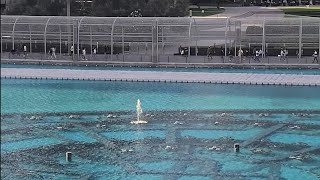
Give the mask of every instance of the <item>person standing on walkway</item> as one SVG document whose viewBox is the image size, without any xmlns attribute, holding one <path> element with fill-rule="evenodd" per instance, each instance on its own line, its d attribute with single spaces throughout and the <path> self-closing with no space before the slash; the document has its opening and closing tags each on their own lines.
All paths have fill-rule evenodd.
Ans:
<svg viewBox="0 0 320 180">
<path fill-rule="evenodd" d="M 312 56 L 314 57 L 313 62 L 311 63 L 313 63 L 317 62 L 318 64 L 318 54 L 316 50 L 315 50 Z"/>
<path fill-rule="evenodd" d="M 87 60 L 86 57 L 86 49 L 84 47 L 82 50 L 82 58 L 83 60 Z"/>
<path fill-rule="evenodd" d="M 210 45 L 207 50 L 207 56 L 209 60 L 209 56 L 212 60 L 212 49 Z"/>
<path fill-rule="evenodd" d="M 70 48 L 70 54 L 71 52 L 70 56 L 73 56 L 74 52 L 74 48 L 73 44 Z"/>
<path fill-rule="evenodd" d="M 288 50 L 286 49 L 284 49 L 284 59 L 287 60 L 288 60 Z"/>
<path fill-rule="evenodd" d="M 220 47 L 221 59 L 224 63 L 224 61 L 225 52 L 222 46 Z"/>
<path fill-rule="evenodd" d="M 280 61 L 284 60 L 285 53 L 283 49 L 281 49 L 279 57 L 280 57 L 280 58 L 279 62 Z"/>
<path fill-rule="evenodd" d="M 24 54 L 24 58 L 28 57 L 27 56 L 27 46 L 25 44 L 23 47 Z"/>
<path fill-rule="evenodd" d="M 242 63 L 243 51 L 240 47 L 240 49 L 238 51 L 239 62 Z"/>
<path fill-rule="evenodd" d="M 95 46 L 93 49 L 93 58 L 96 59 L 97 50 Z"/>
<path fill-rule="evenodd" d="M 56 58 L 56 48 L 54 47 L 52 47 L 52 55 L 55 60 Z"/>
<path fill-rule="evenodd" d="M 50 48 L 49 51 L 50 59 L 53 59 L 53 48 Z"/>
<path fill-rule="evenodd" d="M 229 61 L 230 63 L 233 59 L 233 50 L 229 50 L 229 54 L 228 52 L 229 57 Z"/>
<path fill-rule="evenodd" d="M 255 56 L 254 61 L 256 61 L 260 62 L 259 56 L 260 58 L 260 53 L 257 49 L 255 52 Z"/>
</svg>

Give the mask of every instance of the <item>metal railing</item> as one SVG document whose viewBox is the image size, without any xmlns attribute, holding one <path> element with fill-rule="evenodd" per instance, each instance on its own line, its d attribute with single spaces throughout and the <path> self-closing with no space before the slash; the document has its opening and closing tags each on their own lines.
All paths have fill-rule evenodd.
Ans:
<svg viewBox="0 0 320 180">
<path fill-rule="evenodd" d="M 88 61 L 133 62 L 168 63 L 268 63 L 284 63 L 279 56 L 281 49 L 287 49 L 286 63 L 294 63 L 303 64 L 312 62 L 314 58 L 312 55 L 315 51 L 320 52 L 320 18 L 293 17 L 275 18 L 249 18 L 245 19 L 237 18 L 194 18 L 188 17 L 174 18 L 160 17 L 150 18 L 134 17 L 122 18 L 77 17 L 1 16 L 1 59 L 31 59 L 46 60 L 50 59 L 74 61 L 90 60 Z M 262 50 L 261 56 L 254 58 L 256 50 Z M 53 46 L 56 54 L 48 53 Z M 70 53 L 71 45 L 75 51 Z M 86 49 L 86 54 L 82 55 L 83 49 Z M 240 57 L 240 48 L 244 52 Z M 92 53 L 94 48 L 98 54 Z M 28 49 L 24 53 L 24 46 Z"/>
</svg>

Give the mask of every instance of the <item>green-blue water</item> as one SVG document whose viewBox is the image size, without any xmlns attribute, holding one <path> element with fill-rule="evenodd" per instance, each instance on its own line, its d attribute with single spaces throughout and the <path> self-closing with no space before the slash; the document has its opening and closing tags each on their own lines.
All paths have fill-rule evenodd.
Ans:
<svg viewBox="0 0 320 180">
<path fill-rule="evenodd" d="M 26 113 L 35 112 L 55 112 L 78 111 L 104 111 L 127 110 L 135 110 L 136 100 L 141 98 L 143 110 L 194 110 L 237 109 L 319 109 L 320 105 L 320 87 L 296 87 L 274 86 L 225 85 L 215 84 L 193 84 L 171 83 L 146 83 L 118 82 L 74 81 L 52 80 L 32 80 L 10 79 L 1 79 L 1 113 L 26 112 Z"/>
<path fill-rule="evenodd" d="M 161 83 L 90 81 L 44 80 L 1 79 L 1 150 L 2 162 L 1 175 L 7 179 L 140 179 L 273 179 L 301 179 L 310 180 L 317 179 L 320 174 L 318 167 L 320 160 L 317 155 L 318 150 L 309 153 L 301 160 L 290 158 L 294 151 L 319 146 L 319 112 L 303 117 L 297 116 L 285 110 L 320 110 L 320 87 L 233 85 L 207 84 Z M 40 119 L 30 119 L 31 115 L 24 115 L 18 113 L 46 112 L 71 112 L 89 111 L 119 111 L 116 117 L 108 118 L 106 114 L 79 113 L 79 118 L 70 119 L 68 114 L 42 114 Z M 282 123 L 289 123 L 282 128 L 260 139 L 256 139 L 254 143 L 245 147 L 241 146 L 241 153 L 234 153 L 233 148 L 234 143 L 241 143 L 252 139 Z M 143 111 L 151 114 L 144 116 L 149 123 L 142 125 L 134 125 L 129 122 L 137 117 L 134 112 L 123 112 L 129 110 L 134 111 L 137 99 L 141 99 Z M 223 116 L 213 110 L 240 110 L 257 109 L 248 113 L 234 113 Z M 259 116 L 261 109 L 269 109 L 284 110 L 283 112 L 273 113 L 264 118 Z M 65 154 L 68 150 L 73 152 L 73 162 L 66 162 Z M 114 144 L 115 148 L 110 148 L 109 144 Z M 280 158 L 274 162 L 273 158 Z M 170 110 L 183 110 L 182 112 Z M 7 113 L 17 113 L 12 115 Z"/>
</svg>

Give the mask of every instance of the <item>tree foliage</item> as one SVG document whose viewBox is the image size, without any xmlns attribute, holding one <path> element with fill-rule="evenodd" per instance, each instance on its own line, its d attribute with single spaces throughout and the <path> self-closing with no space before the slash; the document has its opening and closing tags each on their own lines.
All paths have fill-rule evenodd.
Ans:
<svg viewBox="0 0 320 180">
<path fill-rule="evenodd" d="M 75 0 L 71 0 L 71 15 L 76 16 L 97 16 L 104 17 L 113 16 L 120 17 L 137 16 L 135 12 L 138 12 L 139 16 L 145 16 L 149 17 L 158 16 L 186 16 L 189 4 L 189 0 L 95 0 L 91 3 L 84 1 L 80 2 Z M 66 15 L 66 0 L 21 0 L 13 3 L 10 7 L 5 10 L 4 14 L 13 15 Z"/>
</svg>

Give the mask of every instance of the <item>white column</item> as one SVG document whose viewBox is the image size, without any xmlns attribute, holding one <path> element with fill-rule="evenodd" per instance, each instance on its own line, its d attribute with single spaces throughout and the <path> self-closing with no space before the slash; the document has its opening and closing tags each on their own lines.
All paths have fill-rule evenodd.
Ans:
<svg viewBox="0 0 320 180">
<path fill-rule="evenodd" d="M 82 22 L 83 21 L 85 17 L 82 17 L 78 23 L 77 28 L 77 60 L 81 59 L 80 58 L 80 30 Z M 75 47 L 74 50 L 73 52 L 75 52 Z M 74 43 L 73 41 L 73 45 L 74 47 Z M 74 33 L 73 34 L 74 36 Z"/>
<path fill-rule="evenodd" d="M 67 5 L 67 10 L 68 24 L 67 28 L 68 36 L 67 35 L 68 41 L 68 54 L 70 54 L 71 44 L 71 40 L 70 33 L 71 35 L 70 19 L 70 15 L 71 15 L 70 11 L 71 7 L 70 4 L 70 0 L 68 0 L 66 1 Z M 75 47 L 74 50 L 75 52 Z"/>
<path fill-rule="evenodd" d="M 1 46 L 1 55 L 3 52 L 3 48 L 2 35 L 2 25 L 0 28 L 1 28 L 0 32 Z M 2 23 L 2 17 L 1 19 L 1 25 Z"/>
<path fill-rule="evenodd" d="M 93 44 L 92 33 L 92 29 L 91 24 L 89 29 L 90 31 L 90 46 L 91 50 L 90 48 L 91 60 L 92 60 L 93 55 L 92 57 Z"/>
<path fill-rule="evenodd" d="M 113 40 L 114 34 L 114 28 L 117 18 L 115 18 L 112 25 L 111 34 L 111 42 L 110 40 L 111 44 L 111 62 L 113 59 L 113 52 L 114 48 L 113 43 L 114 45 L 114 38 Z"/>
<path fill-rule="evenodd" d="M 124 45 L 124 28 L 122 25 L 122 57 L 124 62 L 124 57 L 125 59 L 124 54 L 125 48 L 124 47 L 125 43 Z"/>
<path fill-rule="evenodd" d="M 300 21 L 299 32 L 299 60 L 301 58 L 302 54 L 302 35 L 303 25 L 303 21 L 302 17 L 300 17 Z"/>
<path fill-rule="evenodd" d="M 48 18 L 48 19 L 45 26 L 44 33 L 44 50 L 45 54 L 44 57 L 46 57 L 47 52 L 46 48 L 47 44 L 47 36 L 46 38 L 47 33 L 47 29 L 49 22 L 51 18 L 52 17 Z"/>
<path fill-rule="evenodd" d="M 12 49 L 15 49 L 15 29 L 17 21 L 18 21 L 19 17 L 17 18 L 16 19 L 13 26 L 12 35 Z"/>
<path fill-rule="evenodd" d="M 264 17 L 263 24 L 263 31 L 262 46 L 263 58 L 265 58 L 266 49 L 265 48 L 266 41 L 265 38 L 266 40 L 265 35 L 265 23 L 266 21 Z"/>
<path fill-rule="evenodd" d="M 30 51 L 30 55 L 32 52 L 32 35 L 30 25 L 28 25 L 29 29 L 29 41 Z"/>
<path fill-rule="evenodd" d="M 192 18 L 190 17 L 189 31 L 189 35 L 188 39 L 189 37 L 188 42 L 188 61 L 190 62 L 191 48 L 191 36 L 192 22 Z"/>
<path fill-rule="evenodd" d="M 225 32 L 225 58 L 227 55 L 227 48 L 228 34 L 229 19 L 228 17 L 226 21 Z"/>
<path fill-rule="evenodd" d="M 60 54 L 60 58 L 62 54 L 61 50 L 62 52 L 62 38 L 61 25 L 59 25 L 59 34 L 60 32 L 59 36 L 60 34 L 60 39 L 59 43 L 60 47 L 59 46 L 60 50 L 59 48 Z M 68 55 L 69 55 L 69 54 L 68 53 Z"/>
</svg>

